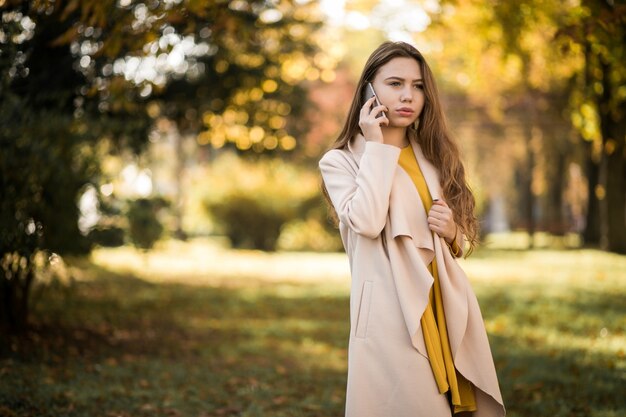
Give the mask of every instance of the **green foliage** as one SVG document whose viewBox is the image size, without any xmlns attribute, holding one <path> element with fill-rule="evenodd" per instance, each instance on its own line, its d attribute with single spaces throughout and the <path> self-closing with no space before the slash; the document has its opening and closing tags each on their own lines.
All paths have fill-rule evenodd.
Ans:
<svg viewBox="0 0 626 417">
<path fill-rule="evenodd" d="M 4 89 L 0 104 L 0 218 L 0 257 L 3 261 L 0 267 L 0 295 L 4 301 L 0 306 L 0 333 L 24 331 L 28 318 L 29 292 L 35 277 L 36 267 L 33 261 L 38 252 L 85 253 L 90 249 L 89 243 L 80 233 L 77 226 L 78 212 L 75 199 L 87 181 L 94 162 L 88 157 L 81 157 L 80 148 L 81 138 L 74 133 L 72 119 L 63 108 L 64 97 L 51 87 L 49 94 L 58 99 L 57 107 L 38 108 L 31 96 Z M 10 82 L 5 74 L 1 83 L 5 89 Z"/>
<path fill-rule="evenodd" d="M 161 236 L 163 232 L 163 227 L 157 216 L 157 212 L 163 205 L 163 200 L 157 199 L 152 199 L 142 198 L 129 202 L 127 215 L 129 224 L 129 238 L 136 247 L 146 250 L 151 249 Z"/>
<path fill-rule="evenodd" d="M 78 230 L 78 197 L 88 183 L 96 181 L 98 173 L 97 147 L 90 146 L 107 134 L 116 138 L 115 142 L 122 143 L 130 136 L 137 142 L 145 142 L 146 116 L 134 114 L 133 121 L 122 127 L 115 118 L 119 115 L 128 116 L 125 110 L 101 114 L 87 95 L 88 75 L 78 70 L 76 55 L 68 45 L 61 45 L 50 42 L 70 28 L 77 16 L 62 19 L 52 3 L 42 8 L 30 2 L 11 2 L 2 8 L 0 15 L 2 22 L 0 41 L 0 145 L 0 226 L 3 231 L 0 238 L 0 256 L 4 261 L 0 273 L 0 295 L 6 302 L 0 304 L 0 331 L 24 331 L 27 323 L 30 288 L 35 279 L 36 266 L 33 259 L 40 253 L 87 253 L 91 247 L 90 242 Z"/>
</svg>

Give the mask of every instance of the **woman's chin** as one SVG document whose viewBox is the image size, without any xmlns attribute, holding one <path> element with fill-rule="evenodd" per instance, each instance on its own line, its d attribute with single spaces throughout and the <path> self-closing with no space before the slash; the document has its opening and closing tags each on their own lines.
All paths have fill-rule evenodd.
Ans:
<svg viewBox="0 0 626 417">
<path fill-rule="evenodd" d="M 390 119 L 390 123 L 389 123 L 388 127 L 397 128 L 406 128 L 412 125 L 415 121 L 416 120 L 410 120 L 406 118 L 402 118 L 398 120 L 392 119 Z"/>
</svg>

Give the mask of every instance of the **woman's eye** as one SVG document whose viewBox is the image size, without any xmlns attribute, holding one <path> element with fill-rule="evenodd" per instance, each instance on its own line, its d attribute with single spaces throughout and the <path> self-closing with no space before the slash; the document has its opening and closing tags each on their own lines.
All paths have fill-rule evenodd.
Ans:
<svg viewBox="0 0 626 417">
<path fill-rule="evenodd" d="M 418 89 L 422 89 L 424 88 L 423 84 L 417 84 L 414 86 Z"/>
<path fill-rule="evenodd" d="M 393 86 L 399 86 L 400 84 L 400 82 L 394 81 L 396 82 L 391 82 L 390 85 Z"/>
</svg>

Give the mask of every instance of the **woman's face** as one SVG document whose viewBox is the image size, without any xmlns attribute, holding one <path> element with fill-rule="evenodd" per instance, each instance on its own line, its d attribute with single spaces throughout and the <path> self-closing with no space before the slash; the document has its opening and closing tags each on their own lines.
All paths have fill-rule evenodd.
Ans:
<svg viewBox="0 0 626 417">
<path fill-rule="evenodd" d="M 404 57 L 397 57 L 380 67 L 372 83 L 375 91 L 381 103 L 389 109 L 387 116 L 389 120 L 389 127 L 407 127 L 413 124 L 420 115 L 424 106 L 425 97 L 423 87 L 423 82 L 420 65 L 415 59 Z"/>
</svg>

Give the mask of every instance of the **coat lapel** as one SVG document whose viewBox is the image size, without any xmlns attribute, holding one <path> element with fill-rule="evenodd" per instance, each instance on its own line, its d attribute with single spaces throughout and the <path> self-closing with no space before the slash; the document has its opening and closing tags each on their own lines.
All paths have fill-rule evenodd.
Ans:
<svg viewBox="0 0 626 417">
<path fill-rule="evenodd" d="M 434 257 L 433 234 L 428 227 L 426 211 L 413 182 L 408 174 L 398 165 L 396 171 L 390 196 L 390 204 L 388 222 L 388 226 L 393 237 L 406 236 L 410 237 L 418 249 L 424 263 L 428 265 Z M 431 195 L 433 199 L 440 198 L 441 192 L 437 170 L 424 156 L 414 134 L 412 134 L 410 142 L 417 161 L 424 176 Z M 362 134 L 357 134 L 352 141 L 348 142 L 348 149 L 353 155 L 358 166 L 365 149 L 366 141 Z"/>
<path fill-rule="evenodd" d="M 411 144 L 415 156 L 426 181 L 430 194 L 433 199 L 440 199 L 442 195 L 438 172 L 436 168 L 425 157 L 414 133 L 410 133 L 410 146 Z M 347 143 L 348 150 L 352 153 L 357 164 L 358 165 L 365 150 L 366 141 L 362 134 L 357 134 L 352 140 Z M 414 189 L 414 185 L 411 181 L 409 186 L 405 181 L 400 181 L 405 188 L 410 189 Z"/>
</svg>

